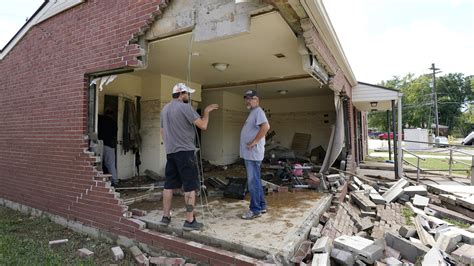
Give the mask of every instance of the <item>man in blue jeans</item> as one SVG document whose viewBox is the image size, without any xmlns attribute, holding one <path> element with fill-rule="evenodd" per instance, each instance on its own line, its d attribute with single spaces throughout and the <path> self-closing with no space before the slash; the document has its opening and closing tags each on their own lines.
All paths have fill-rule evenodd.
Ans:
<svg viewBox="0 0 474 266">
<path fill-rule="evenodd" d="M 253 219 L 260 216 L 262 213 L 266 213 L 267 208 L 261 181 L 261 163 L 264 157 L 265 136 L 270 127 L 269 123 L 263 110 L 259 105 L 259 99 L 255 90 L 249 90 L 244 93 L 244 98 L 247 108 L 250 112 L 241 131 L 240 142 L 240 157 L 244 159 L 247 174 L 248 184 L 248 188 L 250 195 L 250 202 L 249 211 L 242 216 L 242 219 Z"/>
</svg>

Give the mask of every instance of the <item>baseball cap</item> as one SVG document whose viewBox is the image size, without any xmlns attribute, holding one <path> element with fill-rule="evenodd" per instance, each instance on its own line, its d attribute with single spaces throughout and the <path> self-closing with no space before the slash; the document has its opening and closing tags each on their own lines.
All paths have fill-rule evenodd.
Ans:
<svg viewBox="0 0 474 266">
<path fill-rule="evenodd" d="M 244 98 L 257 96 L 257 92 L 254 90 L 247 90 L 244 95 L 243 98 L 244 96 Z"/>
<path fill-rule="evenodd" d="M 186 92 L 193 93 L 196 91 L 187 86 L 183 83 L 177 83 L 173 88 L 172 92 L 173 94 L 176 93 Z"/>
</svg>

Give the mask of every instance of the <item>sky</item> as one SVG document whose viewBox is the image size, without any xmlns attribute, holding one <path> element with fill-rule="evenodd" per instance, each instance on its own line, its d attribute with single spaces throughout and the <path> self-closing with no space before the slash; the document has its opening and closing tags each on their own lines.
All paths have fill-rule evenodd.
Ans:
<svg viewBox="0 0 474 266">
<path fill-rule="evenodd" d="M 325 6 L 342 47 L 357 80 L 376 84 L 384 80 L 388 80 L 396 76 L 404 76 L 409 73 L 417 75 L 428 73 L 433 62 L 443 72 L 439 75 L 458 72 L 468 75 L 474 75 L 474 0 L 322 0 Z M 2 5 L 0 12 L 0 47 L 4 47 L 7 43 L 41 4 L 44 0 L 14 0 Z"/>
<path fill-rule="evenodd" d="M 404 76 L 409 73 L 419 75 L 429 73 L 432 62 L 443 72 L 438 75 L 457 72 L 467 75 L 474 75 L 474 0 L 328 0 L 322 0 L 325 6 L 348 61 L 358 81 L 376 84 L 383 80 L 388 80 L 396 76 Z"/>
</svg>

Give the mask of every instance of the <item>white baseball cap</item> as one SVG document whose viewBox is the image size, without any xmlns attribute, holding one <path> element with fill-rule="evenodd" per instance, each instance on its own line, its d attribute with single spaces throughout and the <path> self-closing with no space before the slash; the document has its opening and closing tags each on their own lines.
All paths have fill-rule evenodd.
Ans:
<svg viewBox="0 0 474 266">
<path fill-rule="evenodd" d="M 184 84 L 185 83 L 177 83 L 173 88 L 172 94 L 173 93 L 179 93 L 183 92 L 194 93 L 195 91 L 196 90 L 192 89 Z"/>
</svg>

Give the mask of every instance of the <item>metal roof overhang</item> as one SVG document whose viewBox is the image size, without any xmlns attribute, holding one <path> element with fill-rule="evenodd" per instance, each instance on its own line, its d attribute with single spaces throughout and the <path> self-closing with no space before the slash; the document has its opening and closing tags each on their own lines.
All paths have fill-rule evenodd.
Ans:
<svg viewBox="0 0 474 266">
<path fill-rule="evenodd" d="M 399 97 L 404 95 L 397 90 L 376 85 L 360 82 L 352 88 L 352 101 L 354 106 L 360 111 L 378 111 L 391 110 L 392 108 L 391 104 L 392 100 L 398 101 Z"/>
</svg>

